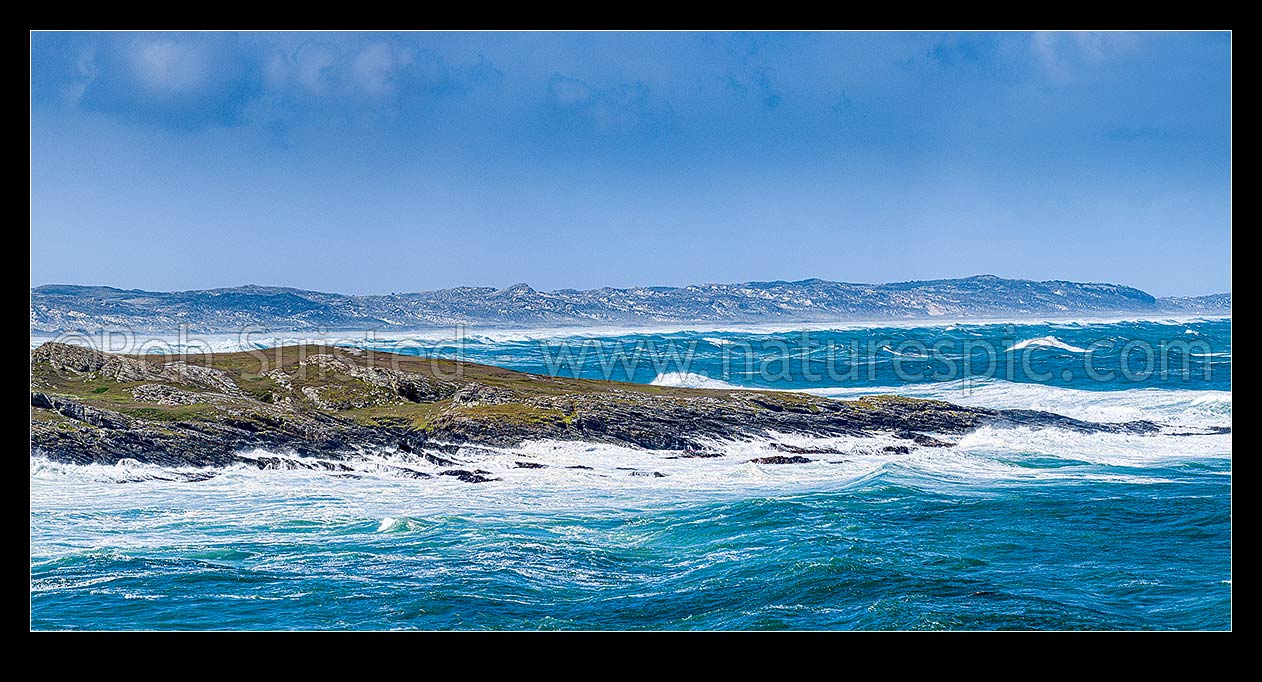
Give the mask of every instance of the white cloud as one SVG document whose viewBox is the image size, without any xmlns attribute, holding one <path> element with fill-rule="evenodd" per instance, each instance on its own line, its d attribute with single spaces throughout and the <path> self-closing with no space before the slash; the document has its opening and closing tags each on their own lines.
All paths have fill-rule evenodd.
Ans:
<svg viewBox="0 0 1262 682">
<path fill-rule="evenodd" d="M 351 69 L 352 76 L 359 89 L 370 96 L 380 97 L 394 95 L 395 89 L 392 77 L 399 63 L 394 51 L 387 44 L 378 42 L 365 46 L 354 59 Z"/>
<path fill-rule="evenodd" d="M 133 65 L 140 82 L 151 92 L 157 94 L 175 94 L 191 92 L 204 85 L 209 69 L 209 57 L 199 45 L 184 44 L 168 40 L 142 42 L 131 52 Z"/>
<path fill-rule="evenodd" d="M 337 54 L 330 46 L 314 43 L 307 43 L 298 50 L 295 56 L 297 82 L 311 94 L 320 95 L 326 94 L 332 91 L 334 87 L 334 76 L 332 67 L 337 63 Z"/>
<path fill-rule="evenodd" d="M 290 75 L 294 68 L 292 63 L 287 56 L 278 51 L 272 51 L 264 58 L 262 66 L 263 82 L 268 89 L 277 90 L 287 87 Z"/>
<path fill-rule="evenodd" d="M 566 107 L 572 107 L 589 101 L 592 95 L 589 87 L 579 80 L 559 75 L 555 75 L 551 80 L 548 89 L 550 95 L 559 106 Z"/>
<path fill-rule="evenodd" d="M 255 36 L 226 33 L 112 34 L 87 34 L 61 49 L 61 73 L 39 86 L 64 105 L 182 131 L 192 131 L 211 125 L 259 124 L 272 129 L 318 119 L 389 120 L 426 102 L 496 85 L 503 74 L 479 54 L 478 61 L 466 66 L 451 66 L 440 56 L 403 39 L 332 42 L 311 41 L 284 46 Z"/>
<path fill-rule="evenodd" d="M 626 132 L 644 126 L 650 117 L 649 106 L 649 89 L 639 81 L 619 84 L 609 88 L 597 88 L 577 79 L 556 74 L 550 79 L 547 89 L 548 98 L 558 110 L 581 116 L 588 119 L 597 130 Z"/>
<path fill-rule="evenodd" d="M 1032 36 L 1031 47 L 1048 75 L 1057 80 L 1069 80 L 1082 70 L 1095 68 L 1107 62 L 1134 52 L 1140 43 L 1137 34 L 1125 32 L 1071 32 L 1039 31 Z"/>
</svg>

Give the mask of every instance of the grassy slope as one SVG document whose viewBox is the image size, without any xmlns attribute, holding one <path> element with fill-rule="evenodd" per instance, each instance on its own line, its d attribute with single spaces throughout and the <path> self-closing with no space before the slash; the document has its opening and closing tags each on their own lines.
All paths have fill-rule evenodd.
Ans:
<svg viewBox="0 0 1262 682">
<path fill-rule="evenodd" d="M 232 398 L 195 383 L 175 379 L 118 381 L 98 372 L 75 373 L 39 361 L 32 366 L 32 390 L 68 397 L 82 403 L 150 421 L 190 421 L 222 419 L 226 414 L 243 415 L 319 412 L 337 414 L 365 425 L 429 427 L 436 419 L 566 424 L 574 412 L 573 403 L 593 400 L 606 405 L 627 405 L 701 402 L 726 405 L 732 409 L 765 409 L 816 413 L 828 399 L 792 392 L 679 388 L 609 381 L 547 377 L 485 365 L 307 344 L 260 351 L 191 356 L 190 363 L 222 370 L 243 393 Z M 394 391 L 337 369 L 327 369 L 309 361 L 317 354 L 329 354 L 359 368 L 378 367 L 403 372 L 444 388 L 448 394 L 471 386 L 490 392 L 492 399 L 455 401 L 451 397 L 419 402 L 407 400 Z M 167 405 L 136 399 L 132 390 L 146 384 L 166 384 L 206 398 L 192 404 Z M 153 355 L 128 357 L 157 368 L 180 359 Z M 60 416 L 49 410 L 33 408 L 33 420 L 56 420 Z M 857 400 L 850 404 L 859 409 L 873 403 Z M 304 388 L 317 394 L 315 401 Z M 277 368 L 283 375 L 278 382 Z"/>
</svg>

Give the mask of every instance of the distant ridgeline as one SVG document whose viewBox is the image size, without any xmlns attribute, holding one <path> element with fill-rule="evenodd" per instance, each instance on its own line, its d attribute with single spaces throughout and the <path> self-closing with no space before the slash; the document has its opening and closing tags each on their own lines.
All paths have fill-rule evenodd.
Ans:
<svg viewBox="0 0 1262 682">
<path fill-rule="evenodd" d="M 137 332 L 174 334 L 183 324 L 196 333 L 235 332 L 252 325 L 269 331 L 402 329 L 449 326 L 459 324 L 486 326 L 554 326 L 600 324 L 815 322 L 889 319 L 1099 315 L 1117 313 L 1230 314 L 1231 293 L 1194 297 L 1156 298 L 1141 290 L 1114 284 L 1016 280 L 984 275 L 969 278 L 880 284 L 859 284 L 811 280 L 616 289 L 537 291 L 523 283 L 506 288 L 464 287 L 406 294 L 354 296 L 276 287 L 253 286 L 177 292 L 153 292 L 88 286 L 50 285 L 31 289 L 30 320 L 33 334 L 125 328 Z"/>
</svg>

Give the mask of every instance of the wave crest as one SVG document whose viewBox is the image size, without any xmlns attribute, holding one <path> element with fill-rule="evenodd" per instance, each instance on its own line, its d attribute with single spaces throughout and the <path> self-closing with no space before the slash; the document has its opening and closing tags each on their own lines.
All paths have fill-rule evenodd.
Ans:
<svg viewBox="0 0 1262 682">
<path fill-rule="evenodd" d="M 650 383 L 650 385 L 691 388 L 730 389 L 739 389 L 739 386 L 701 374 L 689 372 L 667 372 L 658 375 Z"/>
<path fill-rule="evenodd" d="M 1055 348 L 1075 353 L 1086 353 L 1087 349 L 1081 348 L 1064 342 L 1053 336 L 1045 336 L 1036 338 L 1022 340 L 1014 344 L 1010 350 L 1013 351 L 1021 350 L 1030 347 L 1040 347 Z"/>
</svg>

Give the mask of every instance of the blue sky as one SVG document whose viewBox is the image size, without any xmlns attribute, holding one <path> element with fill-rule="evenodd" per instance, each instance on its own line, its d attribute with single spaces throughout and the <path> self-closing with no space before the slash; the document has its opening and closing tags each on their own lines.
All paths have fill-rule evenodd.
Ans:
<svg viewBox="0 0 1262 682">
<path fill-rule="evenodd" d="M 1230 291 L 1230 34 L 1221 33 L 487 33 L 262 33 L 226 34 L 33 33 L 31 39 L 31 284 L 72 283 L 166 290 L 259 283 L 357 294 L 524 282 L 543 289 L 811 278 L 875 282 L 973 275 L 1119 282 L 1165 296 Z"/>
</svg>

